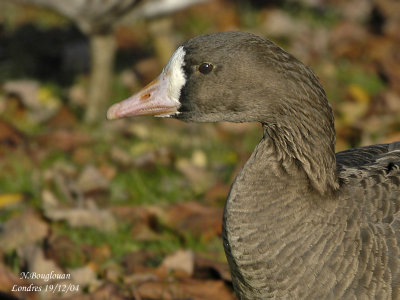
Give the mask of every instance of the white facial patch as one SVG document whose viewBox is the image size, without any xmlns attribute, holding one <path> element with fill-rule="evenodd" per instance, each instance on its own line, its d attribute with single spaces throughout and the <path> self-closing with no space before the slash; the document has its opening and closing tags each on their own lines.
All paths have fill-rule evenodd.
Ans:
<svg viewBox="0 0 400 300">
<path fill-rule="evenodd" d="M 184 72 L 183 67 L 185 63 L 184 61 L 185 53 L 183 46 L 180 46 L 174 53 L 171 57 L 167 64 L 164 68 L 162 72 L 162 76 L 169 81 L 168 96 L 179 104 L 179 100 L 182 87 L 186 84 L 186 80 Z"/>
</svg>

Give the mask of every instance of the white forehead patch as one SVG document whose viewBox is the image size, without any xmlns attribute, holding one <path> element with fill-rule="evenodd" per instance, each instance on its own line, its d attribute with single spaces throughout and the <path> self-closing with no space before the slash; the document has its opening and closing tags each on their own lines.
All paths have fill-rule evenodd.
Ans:
<svg viewBox="0 0 400 300">
<path fill-rule="evenodd" d="M 174 53 L 171 57 L 167 64 L 164 68 L 162 72 L 165 77 L 169 80 L 168 95 L 171 99 L 179 103 L 179 100 L 182 88 L 185 84 L 186 80 L 184 70 L 183 71 L 185 52 L 183 46 L 180 46 Z"/>
</svg>

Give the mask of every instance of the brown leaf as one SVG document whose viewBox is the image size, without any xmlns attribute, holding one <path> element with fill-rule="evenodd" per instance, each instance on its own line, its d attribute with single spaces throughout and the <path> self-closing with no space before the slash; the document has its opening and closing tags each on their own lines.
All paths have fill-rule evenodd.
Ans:
<svg viewBox="0 0 400 300">
<path fill-rule="evenodd" d="M 197 202 L 187 202 L 183 203 L 177 203 L 169 208 L 167 218 L 167 223 L 180 232 L 190 232 L 196 235 L 202 235 L 206 237 L 212 237 L 221 234 L 222 226 L 222 220 L 223 208 L 205 206 Z"/>
<path fill-rule="evenodd" d="M 190 277 L 193 273 L 194 269 L 194 254 L 192 251 L 188 250 L 179 250 L 174 253 L 173 253 L 168 256 L 163 260 L 162 265 L 164 267 L 169 271 L 179 271 L 177 270 L 183 271 L 189 275 Z"/>
<path fill-rule="evenodd" d="M 76 117 L 67 106 L 63 105 L 57 112 L 56 114 L 49 119 L 45 124 L 51 128 L 71 128 L 77 125 L 77 119 Z"/>
<path fill-rule="evenodd" d="M 90 146 L 85 145 L 83 146 L 77 146 L 74 150 L 72 154 L 72 158 L 75 163 L 79 165 L 84 165 L 88 163 L 93 159 L 94 155 L 93 148 Z"/>
<path fill-rule="evenodd" d="M 81 84 L 77 83 L 74 85 L 68 90 L 69 102 L 70 103 L 75 106 L 86 106 L 88 101 L 87 99 L 88 97 L 88 92 L 86 88 Z"/>
<path fill-rule="evenodd" d="M 129 205 L 125 206 L 112 207 L 110 208 L 116 217 L 132 224 L 132 235 L 135 240 L 146 241 L 150 241 L 159 240 L 161 237 L 160 232 L 161 226 L 160 219 L 164 219 L 165 212 L 159 207 L 155 206 L 132 206 Z"/>
<path fill-rule="evenodd" d="M 68 269 L 68 271 L 71 275 L 71 278 L 74 283 L 86 288 L 90 291 L 94 291 L 96 289 L 101 285 L 101 280 L 97 279 L 97 275 L 94 269 L 91 264 L 89 264 L 82 267 L 72 269 Z"/>
<path fill-rule="evenodd" d="M 0 298 L 4 297 L 4 299 L 9 299 L 1 293 L 7 293 L 8 295 L 12 295 L 21 299 L 33 300 L 39 298 L 36 292 L 13 291 L 13 286 L 15 291 L 19 287 L 24 286 L 28 286 L 31 284 L 24 279 L 21 279 L 10 270 L 2 264 L 0 262 Z"/>
<path fill-rule="evenodd" d="M 154 300 L 158 299 L 169 300 L 190 298 L 196 300 L 208 300 L 212 299 L 225 300 L 231 300 L 235 299 L 232 292 L 226 286 L 223 281 L 207 280 L 203 281 L 191 279 L 185 279 L 178 282 L 169 282 L 151 281 L 141 284 L 137 289 L 138 294 L 144 299 Z"/>
<path fill-rule="evenodd" d="M 52 260 L 46 258 L 42 249 L 42 248 L 34 244 L 29 244 L 20 250 L 21 258 L 26 262 L 27 270 L 33 274 L 50 274 L 65 274 L 56 263 Z M 45 285 L 51 283 L 61 282 L 64 279 L 55 278 L 57 277 L 52 278 L 38 277 L 29 278 L 29 281 L 38 285 Z"/>
<path fill-rule="evenodd" d="M 105 283 L 100 287 L 92 293 L 90 295 L 88 298 L 82 298 L 85 299 L 98 299 L 117 300 L 124 300 L 128 298 L 123 292 L 119 286 L 115 284 L 111 283 Z"/>
<path fill-rule="evenodd" d="M 151 225 L 144 223 L 137 223 L 134 227 L 133 225 L 132 231 L 131 233 L 133 238 L 138 241 L 156 241 L 161 239 L 161 235 L 157 232 L 151 228 Z M 153 222 L 158 222 L 158 221 L 154 219 L 155 221 Z"/>
<path fill-rule="evenodd" d="M 70 151 L 79 146 L 83 144 L 86 144 L 90 142 L 89 136 L 81 131 L 66 129 L 58 129 L 48 133 L 42 134 L 37 137 L 38 142 L 40 143 L 42 147 L 45 147 L 57 149 L 64 151 Z"/>
<path fill-rule="evenodd" d="M 400 89 L 400 59 L 398 55 L 399 43 L 400 42 L 393 39 L 389 39 L 385 37 L 375 36 L 369 39 L 368 42 L 369 55 L 371 56 L 371 60 L 377 61 L 378 69 L 379 73 L 384 77 L 390 87 L 398 92 Z"/>
<path fill-rule="evenodd" d="M 226 184 L 221 182 L 217 182 L 214 186 L 211 187 L 203 197 L 204 201 L 208 203 L 208 204 L 225 203 L 227 197 L 230 190 L 230 184 Z"/>
<path fill-rule="evenodd" d="M 39 217 L 31 211 L 27 211 L 22 214 L 18 216 L 11 219 L 4 224 L 4 228 L 0 234 L 0 247 L 5 251 L 9 251 L 31 243 L 33 243 L 44 238 L 47 234 L 48 230 L 48 224 Z"/>
<path fill-rule="evenodd" d="M 185 175 L 185 176 L 190 182 L 192 190 L 193 189 L 198 193 L 206 191 L 214 182 L 214 178 L 213 174 L 209 172 L 203 167 L 197 166 L 194 160 L 190 160 L 183 158 L 176 161 L 176 168 Z"/>
<path fill-rule="evenodd" d="M 126 151 L 120 147 L 116 145 L 113 145 L 110 151 L 110 154 L 111 158 L 115 163 L 124 167 L 128 167 L 132 166 L 133 162 L 133 158 L 132 155 L 130 155 L 128 151 Z"/>
<path fill-rule="evenodd" d="M 183 294 L 187 294 L 190 297 L 197 300 L 215 299 L 224 300 L 230 300 L 234 299 L 233 292 L 227 288 L 223 281 L 208 280 L 204 281 L 194 280 L 189 280 L 182 283 Z"/>
<path fill-rule="evenodd" d="M 109 244 L 101 244 L 103 245 L 95 246 L 88 246 L 84 248 L 85 252 L 87 252 L 89 257 L 91 261 L 99 264 L 103 263 L 112 257 L 113 254 L 111 248 Z"/>
<path fill-rule="evenodd" d="M 0 121 L 0 157 L 19 147 L 25 147 L 27 144 L 27 139 L 24 134 L 17 129 L 13 126 L 5 121 L 1 120 Z"/>
<path fill-rule="evenodd" d="M 356 59 L 365 52 L 365 49 L 368 36 L 366 29 L 357 23 L 353 22 L 345 21 L 347 22 L 340 22 L 334 29 L 331 34 L 330 38 L 331 52 L 339 57 L 345 57 L 349 58 Z"/>
<path fill-rule="evenodd" d="M 64 220 L 72 227 L 92 227 L 102 231 L 112 231 L 116 228 L 116 223 L 115 219 L 109 211 L 109 210 L 97 208 L 94 203 L 85 208 L 72 208 L 68 209 L 64 208 L 58 208 L 48 209 L 45 214 L 50 220 L 57 221 Z"/>
<path fill-rule="evenodd" d="M 17 80 L 13 81 L 6 82 L 3 86 L 3 88 L 6 93 L 10 95 L 18 95 L 24 106 L 29 107 L 35 107 L 39 106 L 38 101 L 37 94 L 40 86 L 39 86 L 38 82 L 30 80 Z"/>
<path fill-rule="evenodd" d="M 172 154 L 170 150 L 165 147 L 159 147 L 156 149 L 154 149 L 154 145 L 146 143 L 142 143 L 135 146 L 131 148 L 131 152 L 133 155 L 133 167 L 138 168 L 155 168 L 156 164 L 169 165 L 172 160 Z"/>
<path fill-rule="evenodd" d="M 136 251 L 125 254 L 122 260 L 122 264 L 124 268 L 126 274 L 135 274 L 140 273 L 147 272 L 151 269 L 148 267 L 150 264 L 154 264 L 154 262 L 157 258 L 156 252 L 140 250 Z"/>
<path fill-rule="evenodd" d="M 354 0 L 350 1 L 338 1 L 336 5 L 336 9 L 339 9 L 346 19 L 350 19 L 351 20 L 360 22 L 366 20 L 371 17 L 370 16 L 371 12 L 373 8 L 374 2 L 366 0 Z M 322 0 L 321 3 L 323 2 Z"/>
<path fill-rule="evenodd" d="M 46 253 L 46 257 L 55 261 L 60 265 L 81 265 L 85 263 L 86 259 L 85 255 L 80 247 L 67 236 L 65 235 L 58 235 L 52 234 L 47 240 L 45 251 Z"/>
<path fill-rule="evenodd" d="M 123 275 L 122 270 L 123 272 L 123 262 L 122 264 L 118 262 L 113 261 L 109 263 L 107 263 L 107 267 L 103 270 L 102 275 L 101 277 L 107 282 L 120 283 L 121 276 Z"/>
<path fill-rule="evenodd" d="M 4 91 L 10 95 L 18 95 L 26 108 L 28 108 L 30 113 L 30 118 L 36 122 L 40 122 L 48 119 L 55 114 L 61 105 L 61 101 L 55 96 L 52 93 L 49 89 L 45 87 L 41 87 L 39 83 L 35 81 L 29 80 L 17 80 L 6 82 L 3 86 Z"/>
<path fill-rule="evenodd" d="M 121 205 L 119 206 L 114 206 L 110 208 L 112 212 L 117 218 L 135 225 L 142 223 L 146 224 L 151 228 L 157 232 L 157 219 L 164 219 L 166 214 L 164 210 L 160 206 L 150 205 L 145 206 L 145 205 L 138 206 L 126 205 Z"/>
<path fill-rule="evenodd" d="M 42 195 L 43 199 L 43 207 L 46 217 L 54 221 L 65 220 L 72 227 L 93 227 L 101 231 L 113 231 L 116 227 L 116 221 L 109 209 L 104 209 L 98 208 L 96 204 L 91 200 L 86 201 L 84 207 L 67 208 L 60 205 L 51 192 L 45 190 Z"/>
<path fill-rule="evenodd" d="M 400 4 L 398 1 L 394 0 L 376 0 L 375 3 L 376 4 L 378 9 L 385 17 L 390 18 L 394 18 L 399 19 L 400 17 L 398 12 L 400 11 Z"/>
<path fill-rule="evenodd" d="M 282 10 L 278 9 L 271 9 L 266 12 L 262 26 L 263 31 L 269 36 L 274 37 L 290 37 L 294 35 L 298 34 L 304 30 L 305 25 L 294 18 L 288 13 Z"/>
<path fill-rule="evenodd" d="M 109 181 L 98 169 L 91 165 L 89 165 L 84 168 L 77 181 L 77 185 L 80 190 L 84 193 L 86 194 L 91 192 L 100 191 L 104 191 L 108 190 L 110 183 Z"/>
</svg>

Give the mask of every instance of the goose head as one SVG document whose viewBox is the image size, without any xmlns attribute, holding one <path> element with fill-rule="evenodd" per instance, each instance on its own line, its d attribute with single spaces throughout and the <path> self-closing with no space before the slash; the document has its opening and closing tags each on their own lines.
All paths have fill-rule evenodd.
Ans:
<svg viewBox="0 0 400 300">
<path fill-rule="evenodd" d="M 328 185 L 337 186 L 334 172 L 336 167 L 334 149 L 335 141 L 334 120 L 332 110 L 327 100 L 325 92 L 312 70 L 272 42 L 253 34 L 244 32 L 223 32 L 198 36 L 186 42 L 176 50 L 159 76 L 142 90 L 131 97 L 110 107 L 107 114 L 108 119 L 113 119 L 130 116 L 151 115 L 162 117 L 169 117 L 191 122 L 216 122 L 220 121 L 241 122 L 261 122 L 264 127 L 264 134 L 273 139 L 282 160 L 294 160 L 302 165 L 314 186 L 323 193 Z M 331 183 L 325 183 L 328 176 Z"/>
</svg>

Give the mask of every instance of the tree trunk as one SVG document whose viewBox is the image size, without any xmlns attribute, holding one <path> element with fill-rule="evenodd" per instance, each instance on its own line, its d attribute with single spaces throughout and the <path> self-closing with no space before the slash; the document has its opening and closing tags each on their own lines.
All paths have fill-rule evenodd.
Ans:
<svg viewBox="0 0 400 300">
<path fill-rule="evenodd" d="M 90 36 L 91 58 L 91 68 L 89 88 L 88 101 L 85 117 L 85 122 L 89 124 L 97 123 L 104 119 L 105 119 L 106 107 L 110 99 L 111 91 L 114 61 L 116 50 L 116 45 L 113 34 L 109 33 L 110 34 L 93 34 Z"/>
</svg>

